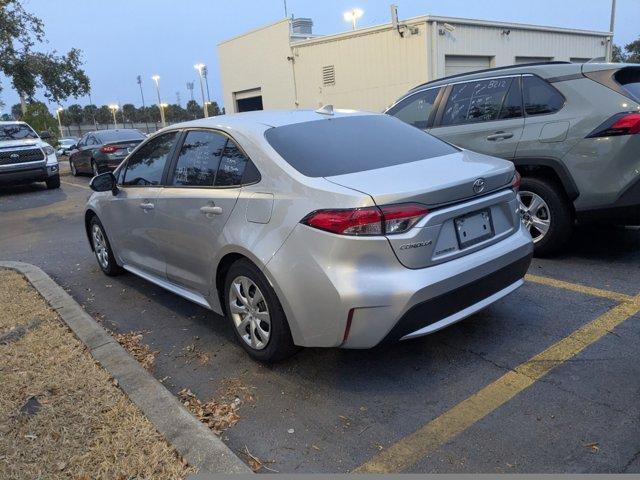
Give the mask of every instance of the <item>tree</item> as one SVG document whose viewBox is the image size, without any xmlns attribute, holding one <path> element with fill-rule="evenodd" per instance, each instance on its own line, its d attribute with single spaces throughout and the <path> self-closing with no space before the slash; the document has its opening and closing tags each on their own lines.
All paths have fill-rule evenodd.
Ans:
<svg viewBox="0 0 640 480">
<path fill-rule="evenodd" d="M 11 107 L 11 114 L 14 120 L 21 120 L 23 113 L 21 104 L 16 104 Z"/>
<path fill-rule="evenodd" d="M 83 109 L 81 105 L 77 104 L 73 104 L 68 107 L 64 112 L 65 115 L 70 123 L 77 126 L 79 135 L 81 133 L 81 129 L 80 127 L 83 122 Z"/>
<path fill-rule="evenodd" d="M 57 121 L 49 111 L 46 105 L 41 102 L 32 102 L 27 105 L 26 112 L 23 117 L 23 121 L 27 122 L 36 132 L 48 131 L 54 138 L 48 142 L 54 144 L 58 141 L 56 139 L 58 136 L 58 125 Z"/>
<path fill-rule="evenodd" d="M 626 62 L 631 63 L 640 63 L 640 37 L 638 39 L 630 43 L 625 46 L 626 56 Z"/>
<path fill-rule="evenodd" d="M 100 124 L 108 126 L 113 120 L 111 111 L 107 105 L 103 105 L 97 109 L 96 114 L 96 121 Z"/>
<path fill-rule="evenodd" d="M 209 106 L 208 110 L 209 115 L 214 116 L 220 115 L 221 111 L 216 101 L 212 101 Z"/>
<path fill-rule="evenodd" d="M 203 115 L 203 110 L 195 100 L 189 100 L 186 105 L 186 110 L 189 115 L 191 119 L 201 118 Z"/>
<path fill-rule="evenodd" d="M 89 104 L 83 107 L 83 123 L 86 124 L 94 125 L 96 120 L 96 116 L 98 108 L 95 104 Z"/>
<path fill-rule="evenodd" d="M 138 113 L 137 109 L 134 104 L 129 103 L 122 105 L 122 114 L 124 115 L 125 121 L 127 121 L 132 124 L 132 128 L 133 127 L 133 123 L 138 120 Z"/>
<path fill-rule="evenodd" d="M 25 11 L 20 0 L 0 0 L 0 72 L 7 77 L 21 98 L 22 113 L 26 114 L 26 100 L 32 100 L 37 90 L 42 88 L 47 99 L 56 104 L 71 96 L 76 97 L 89 93 L 90 83 L 84 71 L 80 68 L 82 64 L 80 50 L 73 48 L 67 53 L 61 55 L 56 52 L 34 52 L 34 47 L 45 42 L 43 22 L 35 16 Z"/>
<path fill-rule="evenodd" d="M 613 45 L 612 52 L 612 61 L 616 63 L 625 63 L 626 61 L 626 55 L 623 50 L 619 45 Z"/>
</svg>

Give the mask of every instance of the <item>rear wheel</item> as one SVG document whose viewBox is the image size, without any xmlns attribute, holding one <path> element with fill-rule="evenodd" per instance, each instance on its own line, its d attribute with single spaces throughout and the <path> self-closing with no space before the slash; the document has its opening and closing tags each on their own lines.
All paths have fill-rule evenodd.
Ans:
<svg viewBox="0 0 640 480">
<path fill-rule="evenodd" d="M 92 173 L 94 177 L 100 174 L 100 170 L 97 164 L 94 160 L 91 160 L 91 165 Z"/>
<path fill-rule="evenodd" d="M 524 225 L 529 231 L 534 242 L 534 248 L 536 255 L 544 256 L 556 252 L 563 247 L 571 235 L 573 220 L 570 204 L 560 188 L 554 183 L 543 179 L 532 177 L 523 177 L 518 195 L 519 201 L 519 207 Z"/>
<path fill-rule="evenodd" d="M 90 232 L 92 245 L 96 258 L 101 269 L 107 276 L 114 276 L 122 273 L 123 269 L 117 264 L 111 247 L 103 227 L 97 216 L 94 216 L 90 222 Z"/>
<path fill-rule="evenodd" d="M 294 354 L 299 349 L 294 345 L 286 317 L 274 291 L 260 270 L 245 258 L 235 262 L 230 268 L 225 278 L 224 293 L 224 298 L 227 316 L 241 345 L 251 357 L 259 361 L 270 363 L 282 360 Z"/>
</svg>

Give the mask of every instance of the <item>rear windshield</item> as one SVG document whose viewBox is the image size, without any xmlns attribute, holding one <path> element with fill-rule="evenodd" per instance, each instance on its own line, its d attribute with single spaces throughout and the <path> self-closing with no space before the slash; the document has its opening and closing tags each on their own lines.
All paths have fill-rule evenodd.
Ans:
<svg viewBox="0 0 640 480">
<path fill-rule="evenodd" d="M 290 165 L 305 176 L 314 177 L 332 176 L 382 168 L 449 154 L 456 152 L 456 148 L 416 128 L 388 115 L 366 115 L 360 116 L 333 118 L 271 128 L 265 134 L 267 141 Z"/>
<path fill-rule="evenodd" d="M 132 129 L 123 129 L 121 130 L 102 131 L 97 134 L 103 143 L 113 142 L 114 141 L 137 140 L 141 140 L 146 138 L 140 131 Z"/>
<path fill-rule="evenodd" d="M 640 101 L 640 67 L 630 67 L 628 68 L 624 68 L 618 71 L 615 75 L 615 79 L 630 96 L 635 100 Z"/>
</svg>

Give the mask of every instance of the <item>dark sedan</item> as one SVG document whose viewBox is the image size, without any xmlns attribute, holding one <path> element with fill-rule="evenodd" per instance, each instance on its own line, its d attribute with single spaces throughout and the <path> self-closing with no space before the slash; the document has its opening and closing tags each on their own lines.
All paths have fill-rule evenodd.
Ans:
<svg viewBox="0 0 640 480">
<path fill-rule="evenodd" d="M 71 172 L 75 176 L 85 173 L 96 175 L 107 171 L 114 170 L 139 143 L 147 137 L 137 129 L 115 129 L 90 132 L 84 135 L 70 153 L 69 160 Z"/>
</svg>

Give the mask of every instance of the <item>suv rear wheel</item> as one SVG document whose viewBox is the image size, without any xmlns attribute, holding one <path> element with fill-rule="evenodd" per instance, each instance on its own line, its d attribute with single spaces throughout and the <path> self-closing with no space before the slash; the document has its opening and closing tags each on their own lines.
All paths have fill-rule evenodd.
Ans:
<svg viewBox="0 0 640 480">
<path fill-rule="evenodd" d="M 542 256 L 557 252 L 568 240 L 572 231 L 572 217 L 571 208 L 561 189 L 554 183 L 537 177 L 523 177 L 518 196 L 520 210 L 525 227 L 529 230 L 534 242 L 535 254 Z"/>
</svg>

